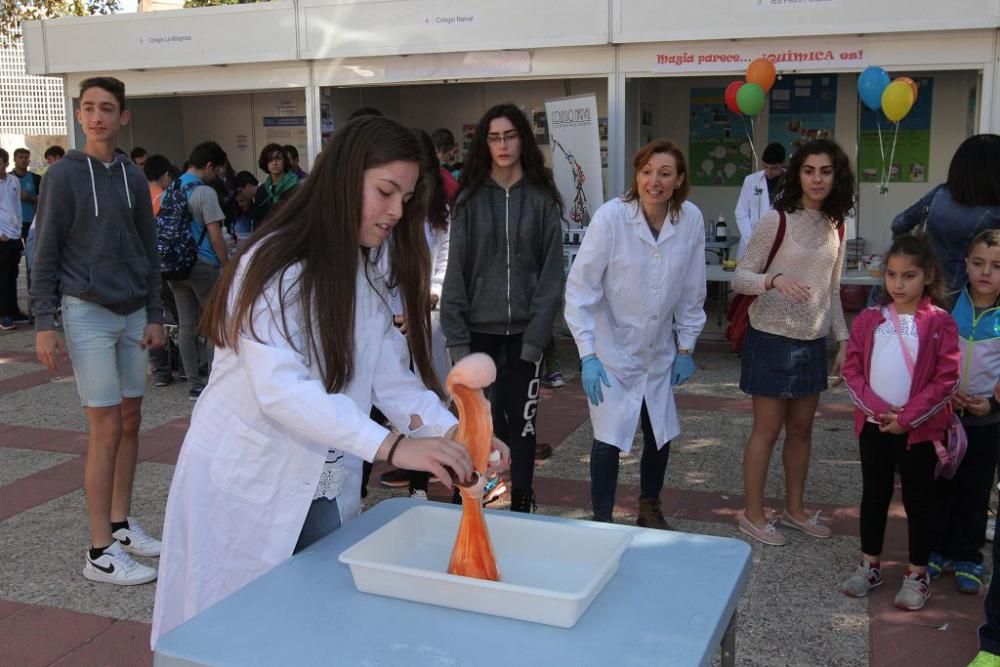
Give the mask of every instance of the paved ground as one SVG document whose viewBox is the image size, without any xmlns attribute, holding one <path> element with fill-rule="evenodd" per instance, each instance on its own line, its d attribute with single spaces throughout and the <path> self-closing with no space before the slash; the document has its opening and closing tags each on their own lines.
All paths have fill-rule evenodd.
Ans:
<svg viewBox="0 0 1000 667">
<path fill-rule="evenodd" d="M 148 665 L 153 661 L 147 647 L 154 586 L 120 588 L 88 582 L 80 574 L 87 535 L 82 484 L 85 426 L 71 377 L 51 375 L 34 361 L 32 333 L 21 330 L 0 335 L 0 626 L 0 666 L 73 665 Z M 837 389 L 824 396 L 816 426 L 808 499 L 830 522 L 835 536 L 819 541 L 791 531 L 785 548 L 753 546 L 754 573 L 740 605 L 739 665 L 913 665 L 964 666 L 976 652 L 975 632 L 982 616 L 982 596 L 960 596 L 947 579 L 934 584 L 934 596 L 921 613 L 897 612 L 891 604 L 905 565 L 905 530 L 901 505 L 893 506 L 884 561 L 887 583 L 868 600 L 851 600 L 838 592 L 838 583 L 850 573 L 858 557 L 857 503 L 860 497 L 860 473 L 846 392 Z M 750 404 L 738 390 L 738 361 L 708 334 L 697 354 L 698 374 L 678 393 L 684 434 L 674 443 L 663 498 L 665 512 L 677 530 L 738 537 L 734 517 L 742 506 L 741 451 L 751 423 Z M 539 414 L 539 439 L 555 446 L 553 457 L 539 464 L 536 475 L 539 512 L 572 517 L 589 517 L 588 470 L 591 429 L 582 392 L 574 376 L 565 388 L 543 390 Z M 164 388 L 148 388 L 133 511 L 153 534 L 159 534 L 168 487 L 191 407 L 184 383 Z M 621 471 L 616 521 L 633 522 L 637 507 L 638 459 L 626 456 Z M 775 455 L 767 488 L 771 508 L 780 514 L 783 494 L 779 455 Z M 565 370 L 577 366 L 571 343 L 560 341 Z M 376 502 L 393 492 L 374 487 L 368 502 Z M 442 497 L 442 487 L 431 486 L 432 497 Z"/>
</svg>

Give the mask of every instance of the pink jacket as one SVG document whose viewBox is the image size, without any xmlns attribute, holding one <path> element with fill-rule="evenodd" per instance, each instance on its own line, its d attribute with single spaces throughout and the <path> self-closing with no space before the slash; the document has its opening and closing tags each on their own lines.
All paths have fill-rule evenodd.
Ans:
<svg viewBox="0 0 1000 667">
<path fill-rule="evenodd" d="M 960 356 L 957 327 L 953 318 L 944 310 L 933 305 L 926 297 L 919 303 L 915 316 L 918 331 L 919 345 L 911 386 L 910 396 L 899 415 L 899 422 L 909 433 L 908 444 L 943 439 L 952 410 L 950 402 L 958 386 L 960 366 Z M 876 395 L 869 383 L 875 330 L 885 319 L 881 307 L 872 307 L 861 312 L 852 324 L 843 371 L 843 376 L 855 406 L 855 433 L 859 437 L 866 419 L 876 419 L 893 407 Z M 908 373 L 906 367 L 899 369 L 900 373 Z"/>
</svg>

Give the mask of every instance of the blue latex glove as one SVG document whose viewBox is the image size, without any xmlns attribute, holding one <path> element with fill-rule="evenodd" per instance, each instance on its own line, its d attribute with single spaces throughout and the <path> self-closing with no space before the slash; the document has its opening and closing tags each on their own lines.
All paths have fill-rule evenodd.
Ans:
<svg viewBox="0 0 1000 667">
<path fill-rule="evenodd" d="M 592 404 L 596 406 L 600 405 L 603 401 L 602 382 L 607 388 L 611 386 L 607 375 L 603 365 L 596 355 L 589 355 L 582 360 L 582 366 L 581 379 L 584 390 Z"/>
<path fill-rule="evenodd" d="M 685 383 L 695 372 L 695 366 L 692 354 L 678 354 L 675 358 L 672 368 L 672 386 L 679 386 Z"/>
</svg>

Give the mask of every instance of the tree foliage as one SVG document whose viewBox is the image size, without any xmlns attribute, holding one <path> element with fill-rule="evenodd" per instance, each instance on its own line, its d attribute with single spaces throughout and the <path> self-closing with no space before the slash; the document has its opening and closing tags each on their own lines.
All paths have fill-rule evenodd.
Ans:
<svg viewBox="0 0 1000 667">
<path fill-rule="evenodd" d="M 20 42 L 22 32 L 21 27 L 22 21 L 69 16 L 84 16 L 98 14 L 110 14 L 122 10 L 118 0 L 0 0 L 0 47 L 10 47 Z"/>
<path fill-rule="evenodd" d="M 184 4 L 185 8 L 225 5 L 251 4 L 261 2 L 266 2 L 270 0 L 186 0 Z"/>
</svg>

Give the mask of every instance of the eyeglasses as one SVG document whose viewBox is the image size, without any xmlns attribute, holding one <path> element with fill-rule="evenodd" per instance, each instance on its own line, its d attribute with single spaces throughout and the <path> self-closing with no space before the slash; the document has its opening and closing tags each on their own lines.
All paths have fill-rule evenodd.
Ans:
<svg viewBox="0 0 1000 667">
<path fill-rule="evenodd" d="M 502 144 L 507 145 L 512 143 L 519 139 L 519 133 L 515 130 L 505 132 L 501 135 L 492 133 L 487 135 L 487 144 L 496 145 Z"/>
</svg>

